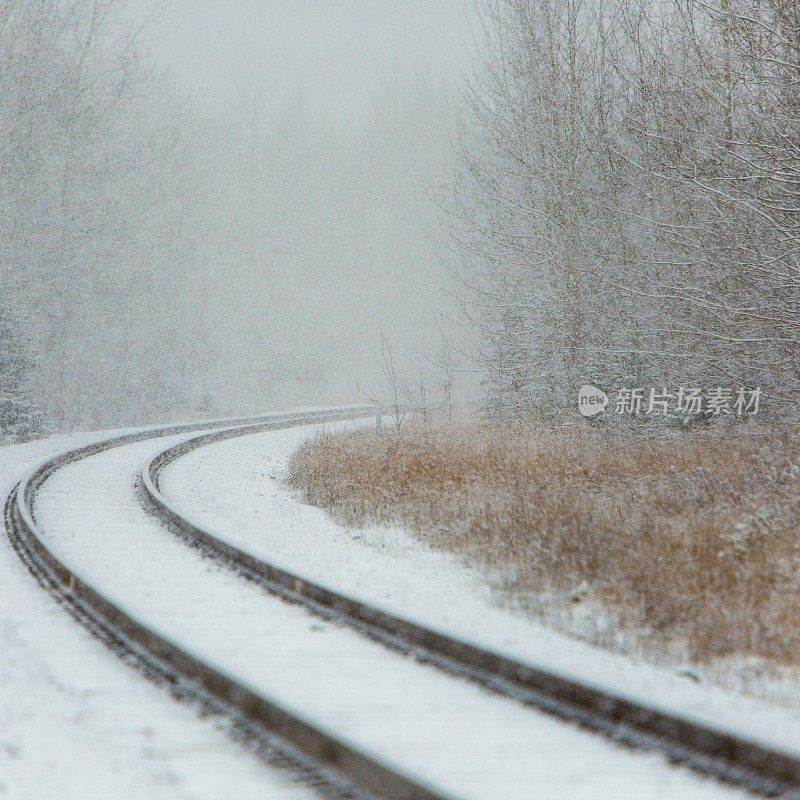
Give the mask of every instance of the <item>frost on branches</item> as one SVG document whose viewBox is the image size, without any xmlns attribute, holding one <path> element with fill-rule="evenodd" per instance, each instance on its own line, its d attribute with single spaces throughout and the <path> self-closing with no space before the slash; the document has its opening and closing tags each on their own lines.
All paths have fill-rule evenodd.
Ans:
<svg viewBox="0 0 800 800">
<path fill-rule="evenodd" d="M 488 3 L 484 19 L 488 46 L 482 67 L 471 88 L 460 137 L 463 169 L 448 210 L 459 253 L 459 292 L 470 327 L 477 332 L 490 405 L 495 411 L 551 410 L 574 413 L 576 391 L 585 382 L 601 387 L 679 385 L 710 387 L 760 386 L 782 415 L 793 411 L 800 367 L 800 8 L 790 0 L 722 0 L 652 3 L 647 0 L 498 0 Z"/>
</svg>

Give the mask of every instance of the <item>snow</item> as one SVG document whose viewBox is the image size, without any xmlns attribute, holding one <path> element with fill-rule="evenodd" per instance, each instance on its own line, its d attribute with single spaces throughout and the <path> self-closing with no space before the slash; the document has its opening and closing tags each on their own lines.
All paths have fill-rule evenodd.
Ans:
<svg viewBox="0 0 800 800">
<path fill-rule="evenodd" d="M 176 508 L 223 540 L 280 567 L 396 614 L 519 659 L 650 705 L 654 705 L 713 726 L 726 728 L 779 749 L 800 754 L 800 707 L 776 705 L 694 681 L 686 676 L 580 642 L 547 628 L 518 611 L 500 606 L 484 574 L 466 565 L 457 557 L 432 550 L 398 527 L 343 528 L 323 511 L 303 504 L 282 484 L 286 462 L 299 443 L 318 432 L 320 426 L 306 426 L 248 436 L 202 447 L 175 460 L 161 473 L 160 488 Z M 366 424 L 349 422 L 325 425 L 329 431 Z"/>
<path fill-rule="evenodd" d="M 0 796 L 20 800 L 106 800 L 113 797 L 129 800 L 217 800 L 222 797 L 240 800 L 269 797 L 278 800 L 309 800 L 317 795 L 295 782 L 290 773 L 270 769 L 242 749 L 211 719 L 200 719 L 191 707 L 179 704 L 119 660 L 72 619 L 37 585 L 4 538 L 0 547 Z M 26 470 L 56 452 L 103 437 L 99 434 L 57 438 L 0 448 L 0 489 L 4 498 Z"/>
<path fill-rule="evenodd" d="M 387 650 L 353 632 L 313 617 L 300 607 L 284 603 L 214 564 L 170 535 L 138 506 L 134 498 L 134 479 L 144 462 L 178 439 L 167 437 L 98 454 L 62 469 L 44 484 L 33 507 L 49 545 L 72 569 L 129 612 L 180 645 L 263 694 L 407 772 L 462 798 L 530 798 L 534 786 L 537 798 L 707 798 L 743 796 L 738 792 L 669 765 L 657 754 L 636 753 Z M 205 769 L 217 771 L 212 753 L 205 760 Z"/>
</svg>

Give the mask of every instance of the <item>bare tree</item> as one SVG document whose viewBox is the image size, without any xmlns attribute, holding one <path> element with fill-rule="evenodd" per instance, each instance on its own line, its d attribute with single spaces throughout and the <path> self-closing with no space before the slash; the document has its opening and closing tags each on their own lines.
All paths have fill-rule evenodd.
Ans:
<svg viewBox="0 0 800 800">
<path fill-rule="evenodd" d="M 92 410 L 97 408 L 101 373 L 125 375 L 116 362 L 131 359 L 131 339 L 125 334 L 141 330 L 138 319 L 153 319 L 176 271 L 162 269 L 179 247 L 181 208 L 177 146 L 180 117 L 178 105 L 162 91 L 141 49 L 142 25 L 132 20 L 125 0 L 58 0 L 29 2 L 6 0 L 0 11 L 0 164 L 0 259 L 11 268 L 3 273 L 4 290 L 15 298 L 18 319 L 24 319 L 35 348 L 40 392 L 61 427 L 93 423 Z M 137 387 L 138 401 L 145 402 L 144 382 Z M 129 392 L 138 372 L 127 371 Z"/>
<path fill-rule="evenodd" d="M 798 13 L 797 5 L 783 0 L 694 0 L 554 3 L 549 0 L 495 0 L 486 5 L 487 56 L 467 95 L 461 141 L 463 175 L 449 207 L 449 219 L 461 257 L 459 278 L 466 319 L 478 335 L 477 353 L 485 368 L 490 405 L 516 415 L 532 408 L 564 411 L 582 381 L 611 385 L 761 385 L 775 396 L 796 391 L 800 261 Z"/>
</svg>

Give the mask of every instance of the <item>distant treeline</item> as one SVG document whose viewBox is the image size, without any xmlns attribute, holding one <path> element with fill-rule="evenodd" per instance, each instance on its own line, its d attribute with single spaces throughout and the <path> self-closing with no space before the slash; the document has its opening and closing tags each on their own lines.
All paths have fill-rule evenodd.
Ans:
<svg viewBox="0 0 800 800">
<path fill-rule="evenodd" d="M 376 88 L 371 110 L 348 131 L 340 130 L 299 97 L 272 91 L 269 75 L 241 74 L 235 91 L 215 105 L 182 98 L 148 53 L 147 41 L 160 19 L 142 20 L 139 0 L 0 0 L 0 287 L 3 299 L 0 393 L 4 399 L 0 427 L 8 435 L 29 435 L 22 414 L 57 430 L 107 427 L 190 416 L 244 412 L 284 405 L 359 399 L 355 385 L 374 364 L 374 349 L 382 328 L 411 356 L 433 320 L 429 270 L 435 266 L 434 250 L 425 233 L 432 214 L 424 192 L 441 181 L 449 150 L 449 88 L 440 76 L 404 68 Z"/>
</svg>

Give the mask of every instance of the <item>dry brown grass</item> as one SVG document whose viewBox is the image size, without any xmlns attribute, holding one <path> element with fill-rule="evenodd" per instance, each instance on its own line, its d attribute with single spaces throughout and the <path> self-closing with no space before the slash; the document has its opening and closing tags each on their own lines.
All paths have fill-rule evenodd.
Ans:
<svg viewBox="0 0 800 800">
<path fill-rule="evenodd" d="M 800 583 L 798 579 L 798 523 L 800 519 L 800 455 L 790 436 L 686 433 L 669 440 L 603 437 L 587 430 L 576 434 L 477 423 L 323 435 L 302 447 L 290 463 L 290 481 L 310 503 L 327 508 L 348 523 L 400 523 L 436 547 L 458 552 L 513 576 L 506 587 L 518 597 L 547 596 L 574 597 L 580 585 L 581 604 L 612 612 L 621 630 L 634 630 L 655 648 L 679 647 L 698 662 L 721 656 L 755 655 L 783 665 L 800 665 Z"/>
</svg>

